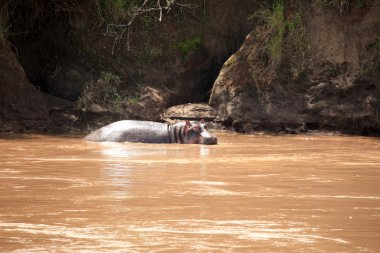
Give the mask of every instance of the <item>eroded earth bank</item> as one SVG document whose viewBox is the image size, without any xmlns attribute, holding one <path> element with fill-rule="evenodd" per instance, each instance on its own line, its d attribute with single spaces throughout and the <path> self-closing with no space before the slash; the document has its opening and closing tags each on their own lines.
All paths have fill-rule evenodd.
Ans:
<svg viewBox="0 0 380 253">
<path fill-rule="evenodd" d="M 265 5 L 253 0 L 189 1 L 125 1 L 96 0 L 51 2 L 36 0 L 26 2 L 5 0 L 0 5 L 0 131 L 5 132 L 83 132 L 120 119 L 138 119 L 160 121 L 177 118 L 195 118 L 204 117 L 222 127 L 241 132 L 265 131 L 291 133 L 314 131 L 330 131 L 363 135 L 380 135 L 380 89 L 380 1 L 318 1 L 281 1 L 269 2 Z M 179 105 L 178 109 L 168 113 L 167 108 Z M 203 105 L 186 107 L 186 103 L 200 103 Z"/>
</svg>

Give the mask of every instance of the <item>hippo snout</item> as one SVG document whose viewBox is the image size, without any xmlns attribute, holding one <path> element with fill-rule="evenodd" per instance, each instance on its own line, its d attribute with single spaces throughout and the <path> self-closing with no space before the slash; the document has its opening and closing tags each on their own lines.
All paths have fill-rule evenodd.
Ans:
<svg viewBox="0 0 380 253">
<path fill-rule="evenodd" d="M 204 137 L 203 136 L 202 141 L 201 143 L 207 145 L 212 145 L 217 144 L 217 137 L 215 136 L 207 136 L 209 137 Z"/>
</svg>

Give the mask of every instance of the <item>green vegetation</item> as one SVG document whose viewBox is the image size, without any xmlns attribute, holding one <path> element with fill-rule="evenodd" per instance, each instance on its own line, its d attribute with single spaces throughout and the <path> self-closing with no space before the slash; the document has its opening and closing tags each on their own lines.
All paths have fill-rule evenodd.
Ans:
<svg viewBox="0 0 380 253">
<path fill-rule="evenodd" d="M 284 3 L 280 0 L 276 0 L 271 8 L 265 8 L 255 13 L 249 17 L 249 20 L 257 19 L 258 21 L 262 23 L 263 29 L 264 30 L 261 34 L 264 38 L 263 37 L 265 51 L 269 54 L 270 60 L 272 64 L 277 64 L 280 62 L 282 53 L 284 46 L 286 36 L 292 34 L 297 27 L 300 26 L 301 20 L 299 13 L 291 18 L 286 18 L 284 14 Z"/>
<path fill-rule="evenodd" d="M 379 34 L 372 44 L 371 43 L 368 49 L 367 55 L 361 62 L 361 67 L 360 76 L 365 76 L 374 74 L 380 72 L 380 36 Z"/>
<path fill-rule="evenodd" d="M 154 48 L 146 47 L 145 50 L 140 50 L 133 52 L 133 54 L 136 60 L 143 63 L 150 63 L 162 58 L 164 55 L 164 54 L 161 48 Z"/>
<path fill-rule="evenodd" d="M 300 8 L 297 1 L 289 1 L 275 0 L 272 5 L 265 5 L 258 11 L 249 17 L 248 21 L 256 26 L 253 34 L 249 37 L 252 45 L 249 49 L 247 60 L 250 67 L 250 76 L 252 85 L 255 89 L 258 101 L 264 104 L 270 104 L 270 95 L 269 90 L 272 85 L 279 84 L 295 85 L 307 68 L 307 62 L 306 51 L 307 47 L 306 36 L 306 29 L 303 23 Z M 233 61 L 227 63 L 227 67 L 233 64 Z"/>
<path fill-rule="evenodd" d="M 101 72 L 98 82 L 99 84 L 103 86 L 105 92 L 101 95 L 103 95 L 103 99 L 104 101 L 111 100 L 116 100 L 120 99 L 120 94 L 119 96 L 118 90 L 120 82 L 120 77 L 110 72 Z"/>
<path fill-rule="evenodd" d="M 140 17 L 141 24 L 142 22 L 142 27 L 143 31 L 148 31 L 150 27 L 151 27 L 153 22 L 153 18 L 152 17 L 148 15 L 145 15 L 143 16 Z"/>
<path fill-rule="evenodd" d="M 200 47 L 202 43 L 202 40 L 200 35 L 193 35 L 195 36 L 187 37 L 186 37 L 177 44 L 176 47 L 182 54 L 182 55 L 186 56 L 190 53 L 194 51 Z"/>
<path fill-rule="evenodd" d="M 132 104 L 136 104 L 140 101 L 140 97 L 136 95 L 134 96 L 128 97 L 126 100 L 127 104 L 131 105 Z"/>
<path fill-rule="evenodd" d="M 101 72 L 101 73 L 97 81 L 87 84 L 83 91 L 79 100 L 78 101 L 78 109 L 84 111 L 88 111 L 97 107 L 106 108 L 114 112 L 121 112 L 122 97 L 119 92 L 120 77 L 110 72 Z"/>
<path fill-rule="evenodd" d="M 229 59 L 226 59 L 228 60 L 224 63 L 226 67 L 230 68 L 231 67 L 235 65 L 237 61 L 236 59 L 236 55 L 232 55 Z"/>
<path fill-rule="evenodd" d="M 102 71 L 97 81 L 89 83 L 86 85 L 78 101 L 77 105 L 77 109 L 85 113 L 89 111 L 96 112 L 101 112 L 106 110 L 111 112 L 116 113 L 121 115 L 123 113 L 122 109 L 124 105 L 125 106 L 138 103 L 140 99 L 139 94 L 142 88 L 141 84 L 135 82 L 135 86 L 128 89 L 128 94 L 126 94 L 126 91 L 120 88 L 121 84 L 121 80 L 119 76 L 111 72 L 107 71 Z M 139 73 L 135 73 L 134 75 L 139 75 Z"/>
<path fill-rule="evenodd" d="M 93 20 L 100 26 L 106 26 L 106 34 L 114 39 L 111 52 L 114 54 L 116 45 L 120 43 L 126 43 L 128 51 L 134 50 L 130 45 L 130 39 L 138 37 L 140 44 L 134 48 L 140 50 L 148 43 L 153 45 L 148 49 L 145 47 L 142 52 L 134 53 L 138 60 L 145 62 L 151 62 L 159 58 L 163 55 L 163 50 L 157 48 L 157 46 L 145 39 L 149 37 L 159 36 L 157 26 L 157 24 L 165 18 L 177 21 L 186 16 L 184 13 L 191 12 L 198 8 L 192 7 L 196 4 L 188 0 L 178 3 L 174 0 L 160 0 L 156 1 L 144 0 L 96 0 L 96 14 Z M 180 42 L 178 49 L 184 54 L 193 51 L 200 43 L 200 38 L 193 39 L 191 38 Z M 168 15 L 169 11 L 174 14 Z M 190 11 L 184 11 L 185 9 Z"/>
<path fill-rule="evenodd" d="M 117 24 L 132 16 L 134 12 L 138 9 L 138 5 L 141 2 L 137 0 L 96 0 L 96 6 L 97 16 L 101 22 L 109 23 L 113 23 Z"/>
<path fill-rule="evenodd" d="M 2 28 L 7 27 L 11 28 L 13 33 L 25 33 L 30 32 L 31 29 L 42 29 L 45 27 L 44 22 L 46 18 L 51 17 L 55 18 L 58 14 L 62 13 L 67 14 L 67 18 L 71 13 L 82 12 L 79 2 L 79 0 L 52 0 L 48 1 L 42 0 L 31 0 L 27 1 L 21 0 L 2 0 L 0 3 L 0 25 Z M 63 20 L 63 22 L 67 22 L 67 20 Z"/>
<path fill-rule="evenodd" d="M 100 20 L 101 24 L 105 23 L 108 24 L 127 26 L 131 25 L 135 19 L 140 20 L 140 22 L 145 29 L 151 25 L 153 19 L 161 21 L 163 14 L 168 12 L 176 6 L 177 4 L 175 0 L 161 0 L 155 1 L 147 0 L 149 1 L 135 0 L 96 0 L 96 13 L 98 20 Z M 187 6 L 186 1 L 183 3 L 178 5 L 179 9 L 183 8 L 183 6 Z"/>
<path fill-rule="evenodd" d="M 273 34 L 272 34 L 268 44 L 268 50 L 270 54 L 273 61 L 278 62 L 281 56 L 284 40 L 285 32 L 287 28 L 288 22 L 284 17 L 284 6 L 282 1 L 276 1 L 273 7 L 272 13 L 262 13 L 268 16 L 263 16 L 264 20 L 270 28 L 274 30 Z"/>
</svg>

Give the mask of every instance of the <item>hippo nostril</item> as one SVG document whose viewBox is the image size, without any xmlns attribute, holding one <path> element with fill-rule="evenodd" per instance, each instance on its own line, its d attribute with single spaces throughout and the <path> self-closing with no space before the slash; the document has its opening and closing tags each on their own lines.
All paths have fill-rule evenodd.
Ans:
<svg viewBox="0 0 380 253">
<path fill-rule="evenodd" d="M 207 138 L 203 138 L 203 144 L 210 145 L 218 144 L 217 143 L 217 138 L 215 136 L 211 136 Z"/>
</svg>

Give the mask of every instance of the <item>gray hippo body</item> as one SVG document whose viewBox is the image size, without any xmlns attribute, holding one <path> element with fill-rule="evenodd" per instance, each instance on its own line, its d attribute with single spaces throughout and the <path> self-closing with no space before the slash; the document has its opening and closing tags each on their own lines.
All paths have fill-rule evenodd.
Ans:
<svg viewBox="0 0 380 253">
<path fill-rule="evenodd" d="M 197 123 L 191 123 L 188 121 L 181 123 L 173 124 L 175 125 L 148 121 L 124 120 L 115 122 L 96 130 L 85 137 L 85 140 L 90 141 L 102 142 L 106 141 L 111 142 L 131 142 L 154 143 L 170 143 L 193 144 L 217 144 L 217 138 L 208 133 L 206 124 L 203 120 Z"/>
</svg>

